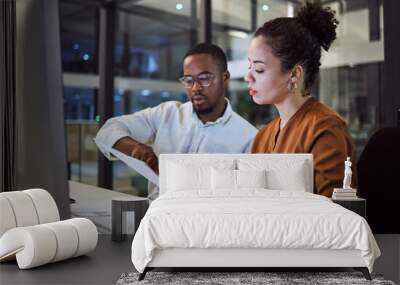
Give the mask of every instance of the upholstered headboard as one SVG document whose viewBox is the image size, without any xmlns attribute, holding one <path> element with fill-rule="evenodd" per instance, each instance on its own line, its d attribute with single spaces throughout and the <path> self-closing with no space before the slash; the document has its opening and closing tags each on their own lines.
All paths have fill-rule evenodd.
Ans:
<svg viewBox="0 0 400 285">
<path fill-rule="evenodd" d="M 197 167 L 211 167 L 215 166 L 233 169 L 244 170 L 266 170 L 274 173 L 274 186 L 278 185 L 278 187 L 272 187 L 276 190 L 292 190 L 290 189 L 279 189 L 279 182 L 289 182 L 296 184 L 300 179 L 305 191 L 313 193 L 313 158 L 312 154 L 161 154 L 159 164 L 160 196 L 170 190 L 169 187 L 172 177 L 168 170 L 177 166 L 185 166 L 181 169 L 188 171 Z M 178 179 L 176 175 L 172 179 Z"/>
</svg>

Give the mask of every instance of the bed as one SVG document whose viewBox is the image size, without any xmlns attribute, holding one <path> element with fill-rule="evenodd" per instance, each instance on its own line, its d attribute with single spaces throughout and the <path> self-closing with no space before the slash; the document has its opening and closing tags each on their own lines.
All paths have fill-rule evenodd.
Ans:
<svg viewBox="0 0 400 285">
<path fill-rule="evenodd" d="M 364 218 L 334 203 L 328 198 L 313 194 L 313 162 L 311 154 L 161 154 L 160 159 L 160 196 L 151 204 L 136 233 L 132 245 L 132 261 L 136 269 L 141 273 L 140 280 L 145 277 L 146 272 L 154 268 L 189 267 L 231 267 L 241 269 L 259 267 L 351 267 L 362 271 L 366 278 L 370 280 L 374 261 L 381 254 L 368 225 Z"/>
</svg>

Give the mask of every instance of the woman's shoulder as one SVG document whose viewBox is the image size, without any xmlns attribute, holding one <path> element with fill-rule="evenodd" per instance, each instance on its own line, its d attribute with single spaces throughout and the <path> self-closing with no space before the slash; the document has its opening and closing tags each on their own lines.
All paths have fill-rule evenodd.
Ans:
<svg viewBox="0 0 400 285">
<path fill-rule="evenodd" d="M 325 104 L 315 100 L 307 113 L 305 117 L 309 124 L 317 126 L 324 126 L 328 127 L 341 126 L 346 126 L 345 120 L 335 111 L 330 107 Z"/>
</svg>

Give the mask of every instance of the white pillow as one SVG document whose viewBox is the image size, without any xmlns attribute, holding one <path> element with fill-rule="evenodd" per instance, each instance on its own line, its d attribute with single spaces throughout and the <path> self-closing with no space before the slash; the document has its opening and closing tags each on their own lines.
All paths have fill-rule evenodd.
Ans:
<svg viewBox="0 0 400 285">
<path fill-rule="evenodd" d="M 267 186 L 267 173 L 265 169 L 261 170 L 236 170 L 237 180 L 237 187 L 240 188 L 266 188 Z"/>
<path fill-rule="evenodd" d="M 229 190 L 235 190 L 237 185 L 236 180 L 236 170 L 231 170 L 227 169 L 227 170 L 222 169 L 218 169 L 212 168 L 211 173 L 211 184 L 212 184 L 211 188 L 214 190 L 222 189 Z"/>
<path fill-rule="evenodd" d="M 234 160 L 220 161 L 213 161 L 207 164 L 207 161 L 197 162 L 193 163 L 189 160 L 184 160 L 186 161 L 170 162 L 167 165 L 167 171 L 168 175 L 166 181 L 168 191 L 202 190 L 211 190 L 211 168 L 220 169 L 234 169 L 236 163 Z"/>
<path fill-rule="evenodd" d="M 266 169 L 266 178 L 267 186 L 266 188 L 274 190 L 304 191 L 306 191 L 309 187 L 309 179 L 309 173 L 308 166 L 306 161 L 287 161 L 283 160 L 279 161 L 275 161 L 272 163 L 264 160 L 245 160 L 240 159 L 238 162 L 238 166 L 239 170 L 247 170 Z"/>
<path fill-rule="evenodd" d="M 209 178 L 210 174 L 210 168 L 204 167 L 186 167 L 186 166 L 173 163 L 169 165 L 168 171 L 169 175 L 167 179 L 167 187 L 172 191 L 181 191 L 197 189 L 206 189 L 210 188 Z"/>
<path fill-rule="evenodd" d="M 250 170 L 252 171 L 244 170 L 232 170 L 214 169 L 214 167 L 211 171 L 212 190 L 218 190 L 222 189 L 227 190 L 238 190 L 242 188 L 266 188 L 266 170 Z"/>
<path fill-rule="evenodd" d="M 305 173 L 303 168 L 307 166 L 303 162 L 302 164 L 298 164 L 293 168 L 289 170 L 283 171 L 278 169 L 274 169 L 267 171 L 267 175 L 268 187 L 270 189 L 277 190 L 300 191 L 306 192 L 307 187 L 308 183 L 307 184 L 308 177 L 303 173 Z"/>
</svg>

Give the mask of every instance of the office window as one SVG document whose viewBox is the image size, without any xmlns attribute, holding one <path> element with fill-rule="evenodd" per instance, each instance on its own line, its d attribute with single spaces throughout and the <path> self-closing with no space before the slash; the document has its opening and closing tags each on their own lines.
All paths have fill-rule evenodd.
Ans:
<svg viewBox="0 0 400 285">
<path fill-rule="evenodd" d="M 97 65 L 97 41 L 98 11 L 97 7 L 84 2 L 60 1 L 60 24 L 64 89 L 64 114 L 66 127 L 67 153 L 67 157 L 69 176 L 71 180 L 77 181 L 93 185 L 97 185 L 97 149 L 93 141 L 93 139 L 98 129 L 98 125 L 96 121 L 97 107 L 97 92 L 98 84 L 96 83 Z"/>
<path fill-rule="evenodd" d="M 197 29 L 196 24 L 190 24 L 197 15 L 192 9 L 192 1 L 180 1 L 179 4 L 172 1 L 158 1 L 149 0 L 145 1 L 125 1 L 118 7 L 115 52 L 115 70 L 114 115 L 130 114 L 147 108 L 156 106 L 163 102 L 174 100 L 183 102 L 187 100 L 184 90 L 178 80 L 182 72 L 182 58 L 184 54 L 197 40 Z M 147 181 L 141 176 L 120 162 L 116 160 L 113 164 L 113 184 L 115 190 L 142 195 L 147 195 Z"/>
<path fill-rule="evenodd" d="M 67 1 L 60 1 L 60 22 L 61 38 L 62 58 L 63 72 L 86 73 L 97 74 L 97 38 L 98 16 L 98 11 L 97 7 L 85 4 L 84 0 L 82 3 Z"/>
</svg>

